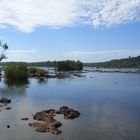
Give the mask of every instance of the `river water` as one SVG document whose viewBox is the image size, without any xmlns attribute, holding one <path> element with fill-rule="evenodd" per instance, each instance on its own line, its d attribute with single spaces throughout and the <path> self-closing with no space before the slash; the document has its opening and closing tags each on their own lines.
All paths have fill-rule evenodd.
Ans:
<svg viewBox="0 0 140 140">
<path fill-rule="evenodd" d="M 132 73 L 113 73 L 87 72 L 89 73 L 84 73 L 85 77 L 74 77 L 63 79 L 49 79 L 44 81 L 40 81 L 31 77 L 28 84 L 14 85 L 8 85 L 3 82 L 3 79 L 0 83 L 0 97 L 6 97 L 12 100 L 11 104 L 7 105 L 7 107 L 11 107 L 13 110 L 5 110 L 6 106 L 0 107 L 0 140 L 67 140 L 140 140 L 140 74 Z M 79 111 L 81 114 L 79 118 L 72 120 L 64 120 L 62 115 L 55 117 L 64 124 L 60 128 L 63 132 L 59 135 L 55 135 L 48 133 L 43 133 L 35 132 L 33 128 L 29 127 L 27 124 L 33 122 L 32 115 L 39 111 L 53 108 L 58 110 L 62 105 L 66 105 L 74 109 Z M 20 120 L 25 117 L 29 117 L 29 121 L 22 121 Z M 10 128 L 7 128 L 7 125 L 10 125 Z"/>
</svg>

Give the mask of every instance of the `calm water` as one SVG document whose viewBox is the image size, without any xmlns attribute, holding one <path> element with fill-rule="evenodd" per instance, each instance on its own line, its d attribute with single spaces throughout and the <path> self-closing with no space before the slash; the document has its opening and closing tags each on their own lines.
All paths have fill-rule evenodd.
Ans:
<svg viewBox="0 0 140 140">
<path fill-rule="evenodd" d="M 36 79 L 30 79 L 29 84 L 25 85 L 18 86 L 6 85 L 2 82 L 0 84 L 0 97 L 7 97 L 12 99 L 12 103 L 8 105 L 13 109 L 8 111 L 4 107 L 0 107 L 0 140 L 66 140 L 140 140 L 140 74 L 113 73 L 92 73 L 85 73 L 86 77 L 81 77 L 62 79 L 49 79 L 43 82 Z M 59 128 L 64 132 L 57 136 L 47 133 L 43 134 L 38 132 L 35 132 L 33 128 L 29 127 L 28 124 L 33 121 L 31 115 L 39 111 L 52 108 L 57 109 L 64 105 L 66 105 L 75 109 L 81 112 L 81 116 L 77 119 L 68 121 L 64 120 L 62 116 L 58 116 L 57 119 L 61 121 L 63 124 L 63 126 Z M 30 118 L 29 121 L 21 121 L 20 119 L 24 117 Z M 9 128 L 5 127 L 8 125 L 12 126 Z"/>
</svg>

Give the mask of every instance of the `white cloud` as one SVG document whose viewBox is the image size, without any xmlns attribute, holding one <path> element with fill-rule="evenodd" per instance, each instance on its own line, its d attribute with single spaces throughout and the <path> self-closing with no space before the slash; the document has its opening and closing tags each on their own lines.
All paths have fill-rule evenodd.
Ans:
<svg viewBox="0 0 140 140">
<path fill-rule="evenodd" d="M 36 28 L 42 26 L 56 28 L 83 25 L 89 25 L 95 27 L 104 26 L 109 27 L 130 22 L 133 22 L 140 21 L 140 0 L 21 0 L 0 0 L 0 27 L 11 26 L 17 28 L 22 31 L 26 32 L 30 32 L 34 30 Z"/>
</svg>

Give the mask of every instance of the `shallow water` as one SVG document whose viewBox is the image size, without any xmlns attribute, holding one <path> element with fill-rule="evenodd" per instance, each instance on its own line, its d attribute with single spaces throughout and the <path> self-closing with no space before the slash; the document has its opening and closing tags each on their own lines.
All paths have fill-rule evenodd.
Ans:
<svg viewBox="0 0 140 140">
<path fill-rule="evenodd" d="M 12 103 L 8 105 L 13 109 L 11 110 L 5 110 L 5 106 L 1 107 L 0 118 L 0 140 L 55 140 L 139 140 L 140 138 L 140 74 L 122 73 L 104 73 L 92 72 L 90 73 L 85 73 L 86 77 L 80 77 L 61 79 L 49 79 L 43 82 L 36 79 L 30 79 L 28 85 L 6 85 L 1 80 L 0 87 L 0 97 L 6 97 L 11 99 Z M 28 123 L 33 122 L 31 115 L 39 111 L 52 108 L 57 109 L 64 105 L 66 105 L 74 109 L 79 111 L 81 114 L 79 118 L 72 120 L 64 120 L 62 115 L 55 117 L 64 124 L 59 128 L 64 132 L 58 136 L 48 133 L 43 133 L 35 132 L 34 129 L 28 126 Z M 21 121 L 20 119 L 25 117 L 29 117 L 29 121 Z M 10 124 L 10 128 L 5 127 Z"/>
</svg>

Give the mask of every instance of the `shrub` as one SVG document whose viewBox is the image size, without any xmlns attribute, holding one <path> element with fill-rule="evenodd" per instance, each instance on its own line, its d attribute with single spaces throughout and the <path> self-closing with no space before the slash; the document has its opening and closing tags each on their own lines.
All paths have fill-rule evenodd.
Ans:
<svg viewBox="0 0 140 140">
<path fill-rule="evenodd" d="M 11 81 L 23 81 L 27 80 L 28 77 L 27 68 L 26 64 L 21 62 L 9 62 L 11 63 L 7 63 L 4 67 L 4 72 L 6 80 Z"/>
<path fill-rule="evenodd" d="M 28 72 L 29 76 L 34 77 L 44 77 L 49 73 L 47 71 L 42 69 L 36 68 L 28 68 Z"/>
<path fill-rule="evenodd" d="M 84 69 L 83 68 L 83 63 L 79 61 L 72 61 L 69 60 L 65 61 L 58 61 L 57 64 L 57 68 L 58 70 L 67 71 L 80 70 Z"/>
</svg>

